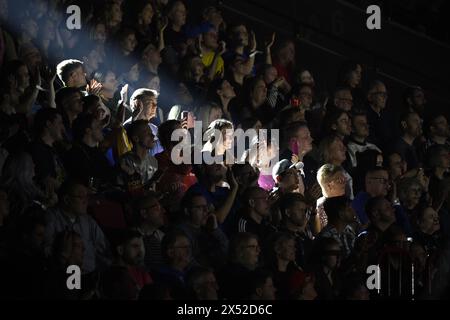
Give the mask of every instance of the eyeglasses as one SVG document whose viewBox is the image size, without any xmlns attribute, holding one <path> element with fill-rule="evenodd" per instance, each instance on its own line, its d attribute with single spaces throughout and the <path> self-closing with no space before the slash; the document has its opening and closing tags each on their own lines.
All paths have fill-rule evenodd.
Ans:
<svg viewBox="0 0 450 320">
<path fill-rule="evenodd" d="M 255 250 L 261 249 L 260 248 L 260 246 L 258 245 L 247 245 L 249 246 L 245 246 L 245 248 L 249 248 Z"/>
</svg>

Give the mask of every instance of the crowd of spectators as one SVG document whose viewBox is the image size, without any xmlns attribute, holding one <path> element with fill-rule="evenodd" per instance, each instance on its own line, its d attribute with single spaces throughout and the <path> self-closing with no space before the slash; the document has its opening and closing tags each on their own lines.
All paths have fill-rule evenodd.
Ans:
<svg viewBox="0 0 450 320">
<path fill-rule="evenodd" d="M 362 86 L 363 62 L 343 61 L 335 88 L 327 99 L 316 99 L 322 94 L 315 84 L 323 76 L 305 68 L 309 62 L 298 59 L 296 41 L 275 34 L 255 35 L 252 26 L 223 15 L 219 6 L 177 0 L 17 1 L 0 0 L 0 297 L 23 299 L 92 299 L 295 300 L 438 299 L 450 297 L 450 179 L 450 129 L 447 118 L 426 102 L 426 91 L 419 86 L 404 88 L 404 105 L 390 105 L 389 88 L 381 79 L 372 79 L 367 87 Z M 279 130 L 278 141 L 260 136 L 245 143 L 244 157 L 229 159 L 224 156 L 236 147 L 232 136 L 237 129 Z M 180 141 L 172 135 L 180 132 L 202 156 L 214 156 L 224 161 L 179 162 L 186 154 L 176 152 Z M 68 30 L 66 8 L 73 3 L 81 7 L 81 29 Z M 81 268 L 81 290 L 71 290 L 66 286 L 68 265 Z M 381 268 L 381 290 L 369 290 L 367 268 L 375 264 Z M 201 121 L 202 132 L 194 132 L 194 121 Z M 253 151 L 265 145 L 265 158 Z M 278 159 L 269 172 L 267 159 Z"/>
</svg>

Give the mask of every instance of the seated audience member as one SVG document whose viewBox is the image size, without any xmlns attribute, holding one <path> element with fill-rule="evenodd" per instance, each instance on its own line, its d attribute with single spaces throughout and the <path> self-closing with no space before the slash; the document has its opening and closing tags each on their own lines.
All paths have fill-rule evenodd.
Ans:
<svg viewBox="0 0 450 320">
<path fill-rule="evenodd" d="M 421 119 L 417 113 L 406 113 L 401 119 L 400 123 L 402 134 L 400 138 L 394 143 L 393 150 L 395 151 L 406 161 L 407 165 L 407 170 L 411 170 L 416 168 L 420 166 L 421 160 L 416 149 L 414 145 L 415 139 L 422 135 Z"/>
<path fill-rule="evenodd" d="M 315 288 L 315 278 L 312 273 L 308 273 L 301 271 L 296 271 L 291 277 L 289 283 L 289 290 L 290 294 L 289 299 L 292 300 L 306 300 L 308 301 L 317 299 L 317 292 Z"/>
<path fill-rule="evenodd" d="M 64 155 L 66 167 L 71 177 L 81 180 L 86 185 L 94 183 L 96 187 L 103 185 L 110 185 L 115 183 L 117 174 L 108 161 L 104 153 L 99 148 L 99 144 L 104 138 L 100 122 L 92 115 L 85 114 L 78 116 L 73 124 L 74 144 L 71 150 Z"/>
<path fill-rule="evenodd" d="M 356 167 L 358 165 L 357 160 L 357 154 L 363 152 L 367 150 L 375 150 L 381 153 L 381 150 L 375 145 L 371 143 L 366 140 L 368 138 L 370 129 L 368 125 L 367 118 L 366 114 L 362 112 L 358 112 L 353 114 L 351 120 L 352 128 L 352 132 L 350 136 L 349 140 L 347 144 L 347 148 L 351 163 L 352 167 Z"/>
<path fill-rule="evenodd" d="M 129 187 L 130 183 L 137 183 L 137 186 L 133 186 L 133 188 L 139 188 L 139 186 L 143 189 L 151 188 L 152 186 L 148 184 L 158 168 L 158 162 L 149 152 L 155 143 L 154 136 L 146 120 L 139 120 L 132 122 L 128 129 L 128 136 L 133 146 L 131 151 L 121 156 L 119 160 L 119 165 L 123 172 L 123 180 Z"/>
<path fill-rule="evenodd" d="M 145 249 L 144 264 L 148 272 L 156 269 L 162 265 L 162 261 L 161 244 L 165 234 L 161 229 L 165 224 L 165 211 L 158 199 L 159 198 L 157 194 L 153 192 L 149 192 L 136 200 L 134 204 L 134 218 L 133 229 L 140 233 L 143 239 Z"/>
<path fill-rule="evenodd" d="M 174 299 L 186 299 L 186 277 L 187 273 L 193 265 L 192 249 L 192 245 L 186 234 L 180 230 L 174 230 L 166 233 L 161 244 L 161 249 L 163 260 L 163 264 L 159 269 L 155 271 L 154 276 L 155 282 L 165 284 L 169 286 L 172 295 Z"/>
<path fill-rule="evenodd" d="M 113 253 L 113 260 L 111 268 L 122 267 L 127 269 L 139 292 L 145 285 L 151 284 L 153 281 L 148 272 L 143 268 L 145 253 L 145 248 L 142 235 L 136 231 L 125 229 L 121 229 L 111 234 L 111 241 Z"/>
<path fill-rule="evenodd" d="M 277 290 L 277 295 L 278 299 L 287 299 L 289 296 L 289 286 L 290 278 L 293 273 L 300 271 L 300 269 L 296 264 L 296 243 L 294 237 L 287 233 L 275 233 L 270 239 L 267 248 L 266 267 L 271 269 L 274 286 Z"/>
<path fill-rule="evenodd" d="M 303 181 L 302 177 L 298 177 L 302 174 L 297 169 L 298 165 L 294 164 L 288 160 L 284 159 L 274 165 L 272 175 L 275 182 L 275 186 L 273 190 L 274 191 L 281 195 L 287 193 L 294 192 L 298 192 L 304 195 L 304 188 Z"/>
<path fill-rule="evenodd" d="M 83 109 L 83 104 L 82 95 L 80 91 L 76 88 L 68 87 L 63 87 L 56 92 L 55 100 L 57 108 L 61 114 L 65 130 L 65 134 L 64 139 L 66 144 L 70 143 L 74 140 L 73 133 L 73 123 L 76 118 L 82 113 Z"/>
<path fill-rule="evenodd" d="M 341 262 L 341 258 L 342 250 L 339 241 L 333 238 L 328 238 L 325 237 L 317 239 L 314 256 L 317 256 L 317 262 L 313 270 L 315 279 L 315 289 L 317 293 L 317 300 L 334 300 L 340 297 L 342 286 L 342 275 L 339 271 L 339 267 Z"/>
<path fill-rule="evenodd" d="M 191 242 L 193 251 L 193 258 L 201 265 L 217 268 L 225 263 L 225 257 L 228 250 L 228 239 L 218 225 L 216 215 L 203 195 L 199 193 L 192 192 L 185 195 L 182 202 L 183 212 L 184 216 L 176 227 L 182 230 L 187 235 Z"/>
<path fill-rule="evenodd" d="M 282 216 L 280 231 L 284 232 L 291 235 L 294 238 L 297 250 L 296 251 L 296 263 L 300 268 L 305 269 L 307 261 L 311 252 L 313 236 L 308 224 L 309 220 L 310 210 L 309 206 L 305 198 L 301 194 L 295 193 L 289 193 L 282 196 L 280 200 L 280 209 Z"/>
<path fill-rule="evenodd" d="M 382 167 L 376 167 L 368 169 L 365 175 L 365 186 L 364 191 L 359 192 L 356 196 L 354 200 L 352 201 L 352 205 L 356 212 L 358 218 L 364 229 L 364 226 L 367 226 L 369 220 L 365 212 L 365 206 L 369 198 L 381 196 L 382 197 L 386 197 L 388 193 L 389 189 L 389 176 L 387 170 Z"/>
<path fill-rule="evenodd" d="M 30 153 L 33 159 L 33 163 L 35 164 L 36 181 L 43 187 L 52 188 L 56 191 L 62 183 L 66 175 L 62 160 L 54 146 L 58 142 L 63 140 L 64 134 L 64 127 L 61 115 L 56 109 L 41 109 L 36 114 L 34 118 L 34 126 L 37 137 L 30 147 Z"/>
<path fill-rule="evenodd" d="M 327 224 L 327 216 L 323 209 L 323 204 L 326 199 L 332 197 L 342 196 L 346 194 L 346 178 L 342 167 L 331 164 L 326 164 L 319 168 L 317 175 L 317 180 L 321 188 L 323 196 L 317 200 L 316 205 L 316 214 L 314 220 L 313 230 L 315 234 L 318 234 L 322 228 L 324 228 Z"/>
<path fill-rule="evenodd" d="M 189 299 L 200 300 L 218 300 L 218 293 L 219 287 L 213 270 L 203 267 L 193 267 L 187 275 L 186 279 L 187 289 L 193 294 Z"/>
<path fill-rule="evenodd" d="M 261 251 L 257 237 L 250 233 L 236 233 L 230 241 L 229 257 L 230 257 L 229 263 L 220 271 L 218 275 L 220 291 L 220 297 L 230 300 L 248 299 L 252 293 L 252 288 L 251 277 L 258 265 L 259 261 L 259 255 Z"/>
<path fill-rule="evenodd" d="M 135 90 L 130 98 L 130 106 L 132 113 L 131 117 L 124 122 L 124 127 L 127 129 L 129 125 L 133 122 L 137 120 L 146 120 L 154 136 L 154 137 L 158 137 L 158 127 L 151 122 L 157 115 L 157 100 L 158 94 L 156 91 L 149 89 L 141 88 L 136 90 Z M 158 139 L 157 141 L 156 139 L 154 147 L 149 151 L 153 156 L 162 151 L 162 148 Z"/>
<path fill-rule="evenodd" d="M 86 74 L 83 67 L 83 63 L 81 61 L 74 59 L 69 59 L 61 62 L 57 65 L 57 74 L 59 79 L 63 84 L 66 87 L 81 89 L 85 89 L 87 84 L 86 79 Z"/>
<path fill-rule="evenodd" d="M 49 211 L 46 217 L 47 223 L 45 234 L 45 244 L 46 254 L 51 254 L 55 236 L 66 229 L 75 231 L 80 235 L 83 240 L 84 247 L 83 268 L 83 273 L 90 273 L 108 265 L 110 261 L 110 256 L 109 245 L 102 231 L 93 218 L 87 215 L 88 195 L 88 189 L 82 184 L 73 180 L 69 180 L 64 182 L 59 191 L 59 201 L 58 206 Z"/>
<path fill-rule="evenodd" d="M 270 205 L 267 191 L 259 187 L 249 187 L 241 198 L 242 203 L 241 216 L 237 222 L 237 226 L 234 232 L 248 232 L 254 234 L 260 239 L 266 239 L 270 234 L 272 232 L 276 230 L 270 223 Z"/>
<path fill-rule="evenodd" d="M 251 276 L 251 289 L 250 300 L 269 301 L 276 300 L 277 289 L 274 285 L 274 281 L 273 277 L 269 271 L 262 269 L 257 269 Z"/>
<path fill-rule="evenodd" d="M 355 213 L 351 205 L 351 201 L 344 196 L 339 196 L 337 197 L 330 197 L 325 200 L 324 205 L 324 210 L 328 218 L 328 223 L 321 231 L 318 236 L 318 238 L 333 238 L 339 242 L 342 250 L 342 258 L 348 257 L 351 253 L 353 249 L 356 236 L 355 232 L 351 226 L 352 223 L 354 223 L 356 218 Z"/>
</svg>

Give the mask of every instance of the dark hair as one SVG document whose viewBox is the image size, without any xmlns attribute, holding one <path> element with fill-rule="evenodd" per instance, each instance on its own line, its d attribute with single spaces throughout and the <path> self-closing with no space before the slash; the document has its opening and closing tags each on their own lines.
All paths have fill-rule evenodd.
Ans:
<svg viewBox="0 0 450 320">
<path fill-rule="evenodd" d="M 335 97 L 338 92 L 345 91 L 350 91 L 351 93 L 352 89 L 347 85 L 340 85 L 336 87 L 333 92 L 333 97 Z"/>
<path fill-rule="evenodd" d="M 373 79 L 375 80 L 372 80 L 369 84 L 367 92 L 369 93 L 378 86 L 381 85 L 386 85 L 382 81 L 378 79 Z"/>
<path fill-rule="evenodd" d="M 37 225 L 45 226 L 47 225 L 46 216 L 46 211 L 37 205 L 31 205 L 24 211 L 23 215 L 18 218 L 17 222 L 17 226 L 18 232 L 22 235 L 30 235 L 35 229 Z"/>
<path fill-rule="evenodd" d="M 407 107 L 409 106 L 408 99 L 413 98 L 416 91 L 421 91 L 421 92 L 425 91 L 419 86 L 409 86 L 404 92 L 403 96 L 403 100 L 405 107 Z"/>
<path fill-rule="evenodd" d="M 92 78 L 101 83 L 105 82 L 107 74 L 110 73 L 114 74 L 114 76 L 118 77 L 114 69 L 113 71 L 113 68 L 105 66 L 103 66 L 98 69 L 95 72 Z"/>
<path fill-rule="evenodd" d="M 70 98 L 72 95 L 77 94 L 81 94 L 80 93 L 79 89 L 71 87 L 63 87 L 56 92 L 55 99 L 55 101 L 57 108 L 61 111 L 65 110 L 63 109 L 66 99 Z"/>
<path fill-rule="evenodd" d="M 113 255 L 117 257 L 119 256 L 118 247 L 124 245 L 125 245 L 135 238 L 142 238 L 142 234 L 137 231 L 130 229 L 118 229 L 110 232 L 110 237 L 109 237 L 113 254 Z"/>
<path fill-rule="evenodd" d="M 1 74 L 2 74 L 2 80 L 1 80 L 3 87 L 9 87 L 9 77 L 12 76 L 16 76 L 16 75 L 20 68 L 24 66 L 28 66 L 21 60 L 11 60 L 5 63 L 4 63 Z"/>
<path fill-rule="evenodd" d="M 293 206 L 298 202 L 302 202 L 306 204 L 308 203 L 306 199 L 302 194 L 298 193 L 287 193 L 283 195 L 282 196 L 279 203 L 280 203 L 280 209 L 282 213 L 285 213 L 287 209 L 289 209 Z"/>
<path fill-rule="evenodd" d="M 163 258 L 167 261 L 168 259 L 168 254 L 167 256 L 168 251 L 176 242 L 180 237 L 184 237 L 190 241 L 189 237 L 187 235 L 184 231 L 177 229 L 173 229 L 166 233 L 161 243 L 161 253 Z"/>
<path fill-rule="evenodd" d="M 426 153 L 426 160 L 427 166 L 429 169 L 433 169 L 437 167 L 440 155 L 443 151 L 448 153 L 450 151 L 448 147 L 444 145 L 434 145 L 429 148 L 428 149 Z"/>
<path fill-rule="evenodd" d="M 346 114 L 349 116 L 348 112 L 345 111 L 337 108 L 334 108 L 327 112 L 323 120 L 323 128 L 322 132 L 326 135 L 335 133 L 336 131 L 332 129 L 332 125 L 337 124 L 338 119 L 344 114 Z"/>
<path fill-rule="evenodd" d="M 246 189 L 245 190 L 242 195 L 241 198 L 242 203 L 240 204 L 244 207 L 248 207 L 249 205 L 249 200 L 253 197 L 254 193 L 260 190 L 264 190 L 261 187 L 257 186 L 251 186 Z"/>
<path fill-rule="evenodd" d="M 338 221 L 340 217 L 339 216 L 340 212 L 348 207 L 350 203 L 350 200 L 345 196 L 336 196 L 338 197 L 334 197 L 326 198 L 324 204 L 323 203 L 324 210 L 327 216 L 329 221 L 333 223 Z"/>
<path fill-rule="evenodd" d="M 355 61 L 352 61 L 348 60 L 350 61 L 345 61 L 341 66 L 338 71 L 338 75 L 337 84 L 340 86 L 348 86 L 350 78 L 351 73 L 355 70 L 356 70 L 358 65 L 362 66 L 361 65 L 361 64 Z"/>
<path fill-rule="evenodd" d="M 91 107 L 94 106 L 99 102 L 101 98 L 99 96 L 95 95 L 87 95 L 82 98 L 83 102 L 83 113 L 90 113 L 93 111 L 89 109 L 93 108 Z"/>
<path fill-rule="evenodd" d="M 239 251 L 244 243 L 246 243 L 253 239 L 259 240 L 258 239 L 256 235 L 249 232 L 240 232 L 234 235 L 233 235 L 231 239 L 230 238 L 229 249 L 229 256 L 232 261 L 234 261 L 238 255 Z"/>
<path fill-rule="evenodd" d="M 37 137 L 41 136 L 43 133 L 47 125 L 47 122 L 54 122 L 58 115 L 61 115 L 60 112 L 55 109 L 51 108 L 40 108 L 35 115 L 33 123 L 34 128 L 34 132 L 35 132 Z"/>
<path fill-rule="evenodd" d="M 127 267 L 121 266 L 111 266 L 100 274 L 99 287 L 101 294 L 103 299 L 126 300 L 135 298 L 134 294 L 137 293 L 136 288 L 136 284 L 131 275 Z"/>
<path fill-rule="evenodd" d="M 366 215 L 368 216 L 369 220 L 372 220 L 373 214 L 374 211 L 377 210 L 378 207 L 381 202 L 385 200 L 385 197 L 381 196 L 377 196 L 379 197 L 373 197 L 369 199 L 366 203 L 365 208 Z"/>
<path fill-rule="evenodd" d="M 159 200 L 159 194 L 153 191 L 148 191 L 143 195 L 137 198 L 133 201 L 133 209 L 135 213 L 135 214 L 139 214 L 140 210 L 144 208 L 146 208 L 145 207 L 149 200 L 153 200 L 154 199 Z"/>
<path fill-rule="evenodd" d="M 58 78 L 62 81 L 64 85 L 66 85 L 69 78 L 72 72 L 73 72 L 78 68 L 83 66 L 83 62 L 79 60 L 73 59 L 66 59 L 68 60 L 64 60 L 57 65 L 57 72 Z"/>
<path fill-rule="evenodd" d="M 87 129 L 91 128 L 95 120 L 96 122 L 96 116 L 92 114 L 80 114 L 73 122 L 72 128 L 74 140 L 79 142 L 82 141 Z"/>
<path fill-rule="evenodd" d="M 271 271 L 267 269 L 259 268 L 258 268 L 251 274 L 250 281 L 251 294 L 255 294 L 256 290 L 257 289 L 263 287 L 268 279 L 271 278 L 273 279 L 273 275 Z"/>
<path fill-rule="evenodd" d="M 141 119 L 143 120 L 136 120 L 132 122 L 126 131 L 129 138 L 132 140 L 134 136 L 136 136 L 141 132 L 142 128 L 148 127 L 148 122 L 149 121 Z"/>
<path fill-rule="evenodd" d="M 214 275 L 214 271 L 212 269 L 202 266 L 196 266 L 189 270 L 189 271 L 186 275 L 186 284 L 188 288 L 193 289 L 196 281 L 206 274 L 213 273 Z"/>
<path fill-rule="evenodd" d="M 444 117 L 448 122 L 447 117 L 444 113 L 440 112 L 434 112 L 432 113 L 427 115 L 424 120 L 423 126 L 422 126 L 424 134 L 425 134 L 428 138 L 431 132 L 431 127 L 434 126 L 435 126 L 435 122 L 437 118 L 442 117 Z"/>
<path fill-rule="evenodd" d="M 66 180 L 65 180 L 60 187 L 58 191 L 58 195 L 59 201 L 62 201 L 63 197 L 69 195 L 74 191 L 76 187 L 81 185 L 82 186 L 86 187 L 86 186 L 81 180 L 73 178 L 71 178 Z"/>
<path fill-rule="evenodd" d="M 185 193 L 181 201 L 181 207 L 184 208 L 188 209 L 191 207 L 193 199 L 197 197 L 200 197 L 205 198 L 205 197 L 202 193 L 194 191 L 190 191 Z"/>
<path fill-rule="evenodd" d="M 284 110 L 280 112 L 278 116 L 279 122 L 279 128 L 286 128 L 286 126 L 288 126 L 294 122 L 290 121 L 294 118 L 294 115 L 301 112 L 300 108 L 292 107 L 289 108 Z"/>
<path fill-rule="evenodd" d="M 164 122 L 158 127 L 158 137 L 160 142 L 164 149 L 170 149 L 171 146 L 176 145 L 177 142 L 175 142 L 171 141 L 171 136 L 174 130 L 176 130 L 181 124 L 182 123 L 178 120 L 168 120 Z"/>
</svg>

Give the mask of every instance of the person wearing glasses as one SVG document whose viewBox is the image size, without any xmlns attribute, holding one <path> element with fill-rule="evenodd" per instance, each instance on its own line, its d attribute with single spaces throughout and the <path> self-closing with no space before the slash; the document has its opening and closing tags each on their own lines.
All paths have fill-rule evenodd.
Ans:
<svg viewBox="0 0 450 320">
<path fill-rule="evenodd" d="M 364 190 L 358 193 L 355 198 L 352 202 L 352 206 L 356 213 L 359 220 L 362 225 L 361 228 L 364 229 L 368 226 L 369 220 L 367 215 L 365 211 L 365 207 L 367 202 L 370 198 L 377 197 L 386 197 L 390 188 L 390 184 L 389 175 L 386 169 L 382 167 L 374 167 L 368 169 L 365 174 L 364 183 Z"/>
<path fill-rule="evenodd" d="M 47 222 L 44 244 L 46 255 L 52 254 L 52 246 L 56 235 L 66 230 L 72 230 L 76 232 L 81 236 L 85 248 L 84 253 L 82 272 L 87 274 L 93 272 L 102 267 L 109 265 L 111 256 L 108 242 L 103 232 L 97 223 L 91 216 L 87 214 L 88 200 L 88 189 L 82 184 L 74 180 L 68 180 L 63 183 L 59 191 L 59 204 L 53 209 L 48 211 L 46 218 Z"/>
<path fill-rule="evenodd" d="M 176 227 L 184 231 L 192 243 L 192 248 L 193 258 L 202 265 L 217 268 L 225 264 L 225 260 L 228 250 L 228 238 L 219 227 L 213 206 L 208 204 L 208 202 L 202 193 L 190 192 L 184 195 L 182 202 L 183 214 L 181 221 Z"/>
<path fill-rule="evenodd" d="M 352 90 L 348 87 L 339 87 L 335 89 L 333 97 L 334 106 L 338 109 L 342 110 L 346 112 L 350 112 L 352 110 L 353 104 Z"/>
<path fill-rule="evenodd" d="M 154 272 L 154 279 L 156 283 L 161 283 L 168 286 L 174 299 L 186 299 L 186 276 L 190 269 L 194 264 L 192 256 L 192 245 L 190 240 L 183 230 L 173 229 L 165 234 L 161 244 L 161 250 L 164 264 Z"/>
</svg>

